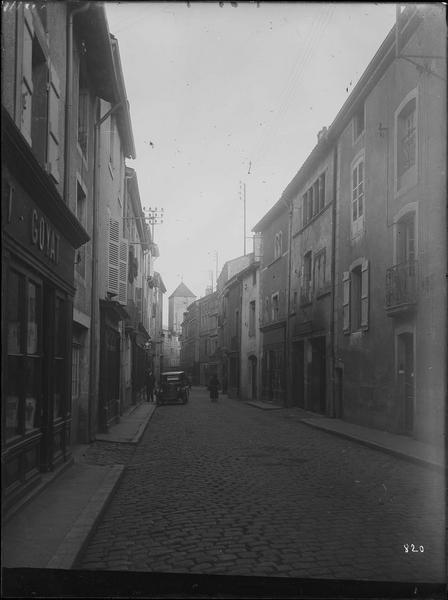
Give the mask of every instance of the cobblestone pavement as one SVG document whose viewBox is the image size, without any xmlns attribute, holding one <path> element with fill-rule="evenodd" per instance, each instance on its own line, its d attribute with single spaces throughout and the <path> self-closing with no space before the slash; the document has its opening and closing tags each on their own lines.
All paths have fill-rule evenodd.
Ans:
<svg viewBox="0 0 448 600">
<path fill-rule="evenodd" d="M 284 411 L 263 411 L 224 397 L 212 404 L 203 389 L 195 388 L 187 405 L 159 407 L 128 465 L 119 487 L 78 565 L 81 569 L 94 569 L 292 577 L 438 582 L 444 580 L 444 479 L 442 474 L 288 419 Z"/>
</svg>

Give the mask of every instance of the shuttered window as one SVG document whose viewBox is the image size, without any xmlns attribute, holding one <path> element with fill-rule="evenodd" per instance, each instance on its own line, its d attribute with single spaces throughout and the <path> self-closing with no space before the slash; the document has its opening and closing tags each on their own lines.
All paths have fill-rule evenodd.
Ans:
<svg viewBox="0 0 448 600">
<path fill-rule="evenodd" d="M 111 218 L 109 220 L 109 236 L 108 259 L 108 290 L 111 294 L 118 295 L 119 291 L 119 248 L 120 244 L 119 221 Z"/>
<path fill-rule="evenodd" d="M 369 305 L 369 264 L 367 260 L 364 260 L 362 264 L 361 271 L 361 320 L 360 325 L 363 330 L 368 329 Z"/>
<path fill-rule="evenodd" d="M 140 287 L 136 287 L 135 290 L 136 305 L 137 311 L 137 317 L 139 321 L 142 321 L 142 288 Z"/>
<path fill-rule="evenodd" d="M 48 128 L 47 167 L 48 171 L 57 183 L 60 178 L 59 161 L 61 156 L 59 124 L 60 108 L 60 100 L 61 96 L 59 78 L 53 65 L 50 65 L 49 73 L 50 77 L 48 93 Z"/>
<path fill-rule="evenodd" d="M 368 329 L 369 321 L 369 261 L 364 259 L 361 264 L 356 266 L 349 272 L 344 272 L 343 277 L 343 329 L 344 333 L 348 333 Z"/>
<path fill-rule="evenodd" d="M 119 243 L 119 271 L 118 294 L 118 302 L 124 305 L 128 304 L 127 303 L 128 272 L 128 253 L 129 253 L 127 240 L 121 239 Z"/>
<path fill-rule="evenodd" d="M 343 329 L 344 333 L 350 333 L 350 273 L 347 271 L 343 273 Z"/>
<path fill-rule="evenodd" d="M 32 108 L 33 88 L 32 73 L 33 43 L 34 31 L 31 12 L 28 8 L 25 8 L 24 13 L 23 51 L 22 66 L 21 104 L 21 131 L 31 146 L 32 140 Z"/>
</svg>

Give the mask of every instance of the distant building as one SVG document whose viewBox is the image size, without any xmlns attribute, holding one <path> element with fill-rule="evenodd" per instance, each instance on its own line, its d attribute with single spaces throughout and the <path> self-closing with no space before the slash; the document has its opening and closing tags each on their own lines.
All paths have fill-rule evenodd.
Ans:
<svg viewBox="0 0 448 600">
<path fill-rule="evenodd" d="M 165 370 L 173 368 L 180 368 L 180 342 L 178 334 L 169 330 L 170 329 L 164 329 L 163 332 L 164 336 L 163 343 L 163 369 Z"/>
<path fill-rule="evenodd" d="M 168 329 L 179 334 L 181 333 L 181 326 L 183 319 L 183 315 L 188 306 L 197 298 L 182 281 L 168 299 Z"/>
<path fill-rule="evenodd" d="M 199 377 L 201 385 L 207 385 L 212 374 L 217 373 L 217 357 L 216 353 L 217 347 L 217 337 L 218 297 L 217 292 L 210 293 L 196 301 L 198 307 L 199 317 Z"/>
</svg>

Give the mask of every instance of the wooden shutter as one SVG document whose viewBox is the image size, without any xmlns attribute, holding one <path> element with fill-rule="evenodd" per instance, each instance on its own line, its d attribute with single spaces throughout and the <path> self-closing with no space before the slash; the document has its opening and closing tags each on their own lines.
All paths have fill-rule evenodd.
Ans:
<svg viewBox="0 0 448 600">
<path fill-rule="evenodd" d="M 108 259 L 108 292 L 118 296 L 119 290 L 119 248 L 120 242 L 119 221 L 110 217 L 109 222 L 109 236 Z"/>
<path fill-rule="evenodd" d="M 48 135 L 47 158 L 47 169 L 56 182 L 59 182 L 60 175 L 59 171 L 60 147 L 59 119 L 60 109 L 60 87 L 59 78 L 53 65 L 50 63 L 49 74 L 48 103 Z"/>
<path fill-rule="evenodd" d="M 343 272 L 343 329 L 344 333 L 350 333 L 350 272 Z"/>
<path fill-rule="evenodd" d="M 31 146 L 32 140 L 31 134 L 32 128 L 32 103 L 33 91 L 32 68 L 33 41 L 34 31 L 31 11 L 25 7 L 24 12 L 23 45 L 22 70 L 21 99 L 21 131 Z"/>
<path fill-rule="evenodd" d="M 364 260 L 362 264 L 361 271 L 361 329 L 368 329 L 369 305 L 369 264 L 368 260 Z"/>
<path fill-rule="evenodd" d="M 129 255 L 128 244 L 127 240 L 121 239 L 119 243 L 119 264 L 118 301 L 120 304 L 127 305 L 128 269 Z"/>
</svg>

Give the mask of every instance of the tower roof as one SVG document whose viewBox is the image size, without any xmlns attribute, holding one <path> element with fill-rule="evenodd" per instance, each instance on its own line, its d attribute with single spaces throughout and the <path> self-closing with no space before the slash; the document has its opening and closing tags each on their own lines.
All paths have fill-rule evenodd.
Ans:
<svg viewBox="0 0 448 600">
<path fill-rule="evenodd" d="M 181 282 L 169 298 L 174 297 L 195 298 L 196 298 L 196 295 L 192 292 L 188 288 L 183 282 Z"/>
</svg>

